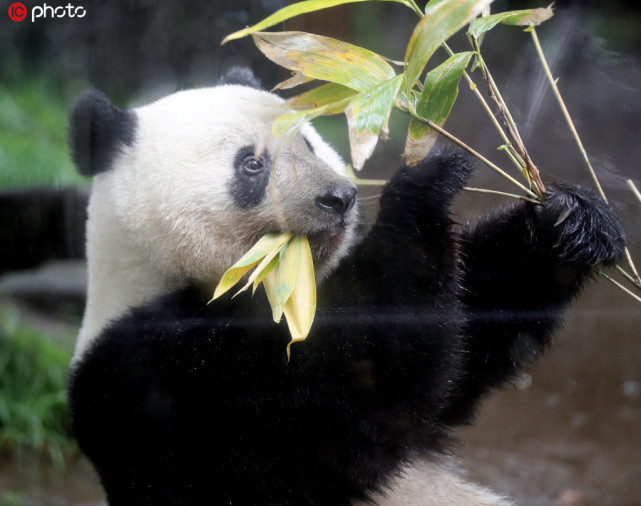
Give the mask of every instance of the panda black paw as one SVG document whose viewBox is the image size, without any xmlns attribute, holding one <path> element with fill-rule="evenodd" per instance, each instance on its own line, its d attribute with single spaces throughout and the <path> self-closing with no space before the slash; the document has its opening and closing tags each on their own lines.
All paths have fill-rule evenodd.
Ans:
<svg viewBox="0 0 641 506">
<path fill-rule="evenodd" d="M 563 183 L 549 184 L 546 202 L 536 208 L 538 225 L 551 242 L 554 252 L 561 258 L 580 265 L 593 266 L 600 264 L 614 264 L 624 256 L 625 236 L 621 222 L 610 206 L 593 191 L 583 187 Z"/>
<path fill-rule="evenodd" d="M 455 195 L 461 191 L 469 179 L 474 169 L 474 165 L 469 156 L 460 149 L 447 146 L 436 149 L 416 165 L 412 166 L 403 165 L 391 181 L 390 186 L 395 194 L 420 194 L 420 198 L 448 205 Z"/>
</svg>

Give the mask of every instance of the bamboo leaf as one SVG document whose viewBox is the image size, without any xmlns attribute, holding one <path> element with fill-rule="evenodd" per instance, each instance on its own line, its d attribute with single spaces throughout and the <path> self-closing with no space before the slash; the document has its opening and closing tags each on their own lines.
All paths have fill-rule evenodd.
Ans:
<svg viewBox="0 0 641 506">
<path fill-rule="evenodd" d="M 273 91 L 280 89 L 290 89 L 300 85 L 304 84 L 313 80 L 313 79 L 300 72 L 293 72 L 290 78 L 277 84 L 272 90 Z"/>
<path fill-rule="evenodd" d="M 307 109 L 300 111 L 292 112 L 281 115 L 275 119 L 272 125 L 272 131 L 275 138 L 279 138 L 283 136 L 287 137 L 290 133 L 298 130 L 305 123 L 323 114 L 327 107 L 326 106 L 314 109 Z"/>
<path fill-rule="evenodd" d="M 491 0 L 438 0 L 430 2 L 426 7 L 425 15 L 417 25 L 408 44 L 405 57 L 406 67 L 407 85 L 410 89 L 419 78 L 428 61 L 435 51 L 451 36 L 476 16 L 493 1 Z"/>
<path fill-rule="evenodd" d="M 416 108 L 417 114 L 422 117 L 442 126 L 445 122 L 457 98 L 460 79 L 474 52 L 462 52 L 454 55 L 426 75 L 423 91 L 420 96 Z M 412 119 L 409 126 L 404 155 L 408 165 L 414 165 L 423 159 L 429 152 L 433 146 L 439 134 L 427 125 L 416 119 Z"/>
<path fill-rule="evenodd" d="M 296 285 L 289 299 L 284 307 L 284 312 L 292 339 L 287 347 L 287 356 L 289 361 L 291 344 L 306 339 L 312 326 L 316 310 L 316 288 L 313 261 L 310 247 L 307 238 L 303 236 L 297 236 L 300 241 L 301 255 L 299 272 Z"/>
<path fill-rule="evenodd" d="M 254 286 L 253 293 L 259 283 L 258 278 L 264 279 L 266 276 L 273 268 L 278 263 L 276 257 L 282 249 L 288 243 L 283 243 L 282 245 L 270 251 L 260 262 L 256 267 L 246 283 L 234 296 L 234 297 L 246 290 L 253 284 Z"/>
<path fill-rule="evenodd" d="M 300 32 L 258 32 L 253 34 L 255 44 L 267 57 L 276 63 L 295 72 L 299 72 L 311 78 L 337 83 L 358 91 L 365 91 L 395 76 L 394 70 L 382 57 L 366 49 L 331 38 Z"/>
<path fill-rule="evenodd" d="M 376 86 L 366 92 L 358 94 L 349 104 L 345 110 L 347 118 L 353 168 L 357 170 L 361 169 L 367 159 L 371 156 L 377 143 L 381 130 L 385 131 L 391 110 L 403 80 L 403 75 L 399 75 Z"/>
<path fill-rule="evenodd" d="M 238 283 L 243 276 L 273 250 L 279 248 L 284 244 L 292 237 L 292 233 L 284 233 L 280 234 L 267 234 L 264 236 L 223 275 L 216 288 L 213 296 L 212 301 L 225 293 L 236 284 Z"/>
<path fill-rule="evenodd" d="M 310 121 L 319 116 L 324 115 L 332 115 L 344 112 L 351 100 L 353 95 L 346 94 L 346 98 L 342 98 L 336 102 L 326 104 L 320 107 L 287 113 L 280 116 L 275 119 L 272 125 L 272 131 L 275 137 L 287 136 L 296 131 L 305 123 Z"/>
<path fill-rule="evenodd" d="M 275 322 L 279 322 L 283 313 L 284 307 L 291 295 L 296 285 L 299 273 L 301 258 L 301 236 L 295 236 L 290 241 L 281 251 L 279 255 L 278 265 L 265 277 L 264 284 L 272 310 L 273 318 Z"/>
<path fill-rule="evenodd" d="M 278 256 L 274 256 L 267 266 L 261 271 L 254 281 L 252 289 L 252 296 L 254 295 L 257 289 L 261 282 L 263 282 L 266 277 L 278 264 L 278 260 L 279 260 Z"/>
<path fill-rule="evenodd" d="M 493 15 L 476 18 L 470 24 L 468 35 L 475 38 L 478 42 L 479 47 L 486 32 L 494 28 L 497 24 L 501 23 L 509 25 L 526 26 L 537 26 L 549 19 L 554 15 L 551 3 L 548 7 L 544 8 L 510 11 L 498 13 Z"/>
<path fill-rule="evenodd" d="M 344 4 L 368 1 L 369 0 L 306 0 L 289 5 L 277 11 L 260 22 L 253 26 L 240 30 L 229 35 L 222 40 L 222 45 L 229 41 L 241 38 L 258 31 L 264 30 L 291 18 L 299 15 L 324 9 Z M 391 1 L 403 4 L 411 8 L 409 2 L 405 0 L 378 0 L 381 1 Z"/>
<path fill-rule="evenodd" d="M 291 98 L 286 101 L 286 106 L 296 109 L 302 109 L 317 108 L 343 101 L 343 100 L 354 96 L 357 92 L 352 89 L 342 85 L 330 82 L 316 87 L 306 92 Z M 324 114 L 335 114 L 344 112 L 344 106 L 342 109 L 329 110 Z"/>
</svg>

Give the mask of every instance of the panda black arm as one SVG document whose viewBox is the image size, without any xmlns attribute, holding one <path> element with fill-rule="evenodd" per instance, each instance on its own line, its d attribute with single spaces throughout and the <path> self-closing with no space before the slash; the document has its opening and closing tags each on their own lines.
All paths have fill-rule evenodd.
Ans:
<svg viewBox="0 0 641 506">
<path fill-rule="evenodd" d="M 450 207 L 455 197 L 463 188 L 473 169 L 471 162 L 460 149 L 442 148 L 413 167 L 402 166 L 383 190 L 380 205 L 380 211 L 372 230 L 351 256 L 343 261 L 336 274 L 322 287 L 323 297 L 330 298 L 336 293 L 342 293 L 351 286 L 356 291 L 375 298 L 367 302 L 372 306 L 413 306 L 425 311 L 423 304 L 452 307 L 457 305 L 448 301 L 448 297 L 457 297 L 458 279 L 457 242 L 452 231 L 453 222 L 450 216 Z M 341 286 L 333 287 L 337 281 Z"/>
<path fill-rule="evenodd" d="M 561 325 L 563 312 L 589 278 L 595 266 L 613 264 L 622 257 L 625 241 L 621 223 L 609 206 L 590 190 L 565 184 L 549 185 L 546 202 L 540 206 L 524 203 L 513 205 L 485 217 L 474 227 L 469 227 L 463 232 L 464 300 L 469 311 L 468 335 L 469 345 L 466 373 L 449 410 L 442 418 L 447 424 L 468 422 L 479 399 L 489 390 L 502 384 L 536 359 L 549 343 L 553 332 Z"/>
</svg>

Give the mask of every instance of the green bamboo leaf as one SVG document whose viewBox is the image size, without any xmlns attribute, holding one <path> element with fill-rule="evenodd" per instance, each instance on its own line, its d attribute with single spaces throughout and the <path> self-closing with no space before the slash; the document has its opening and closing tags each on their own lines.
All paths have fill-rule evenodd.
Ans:
<svg viewBox="0 0 641 506">
<path fill-rule="evenodd" d="M 284 307 L 284 312 L 292 339 L 287 347 L 287 356 L 289 361 L 290 355 L 290 347 L 295 342 L 301 341 L 307 338 L 313 322 L 316 310 L 316 288 L 313 262 L 310 245 L 306 237 L 299 236 L 301 249 L 300 266 L 296 285 L 290 297 Z"/>
<path fill-rule="evenodd" d="M 284 311 L 284 307 L 295 288 L 299 273 L 301 261 L 301 236 L 295 236 L 289 242 L 281 251 L 279 255 L 278 265 L 266 276 L 263 282 L 265 287 L 272 310 L 273 318 L 275 322 L 279 322 Z"/>
<path fill-rule="evenodd" d="M 463 52 L 454 55 L 426 75 L 423 91 L 420 96 L 416 108 L 417 114 L 423 118 L 428 119 L 440 126 L 444 124 L 457 98 L 459 81 L 474 52 Z M 408 165 L 414 165 L 423 159 L 428 154 L 439 134 L 431 128 L 418 120 L 412 119 L 409 126 L 404 155 Z"/>
<path fill-rule="evenodd" d="M 252 35 L 257 46 L 267 57 L 279 65 L 312 78 L 337 83 L 358 91 L 365 91 L 395 76 L 394 70 L 382 57 L 368 50 L 331 38 L 300 32 L 257 32 Z"/>
<path fill-rule="evenodd" d="M 352 89 L 342 85 L 330 82 L 321 85 L 299 95 L 292 97 L 286 101 L 286 106 L 296 109 L 306 109 L 323 107 L 327 105 L 339 103 L 353 96 L 358 92 Z M 344 112 L 344 108 L 333 110 L 330 108 L 325 114 L 336 114 Z"/>
<path fill-rule="evenodd" d="M 367 159 L 371 156 L 377 143 L 381 130 L 386 131 L 389 116 L 403 80 L 404 75 L 399 75 L 380 84 L 358 95 L 350 101 L 345 111 L 347 118 L 353 168 L 359 171 Z"/>
<path fill-rule="evenodd" d="M 406 67 L 407 85 L 410 89 L 419 78 L 428 61 L 435 51 L 451 36 L 476 16 L 493 1 L 491 0 L 438 0 L 430 2 L 426 7 L 425 15 L 417 25 L 408 44 L 405 57 Z"/>
<path fill-rule="evenodd" d="M 276 138 L 283 136 L 286 138 L 300 129 L 303 124 L 323 115 L 334 115 L 344 112 L 351 100 L 353 95 L 347 95 L 346 98 L 341 99 L 336 102 L 326 104 L 320 107 L 287 113 L 280 116 L 275 119 L 272 125 L 272 132 Z"/>
<path fill-rule="evenodd" d="M 289 5 L 279 10 L 255 25 L 251 27 L 240 30 L 229 35 L 222 41 L 222 44 L 232 40 L 241 38 L 258 31 L 266 29 L 291 18 L 299 15 L 324 9 L 344 4 L 362 2 L 370 0 L 306 0 Z M 410 3 L 406 0 L 378 0 L 381 1 L 391 1 L 403 4 L 411 8 Z"/>
<path fill-rule="evenodd" d="M 241 278 L 267 255 L 273 250 L 279 248 L 284 244 L 292 237 L 292 233 L 282 233 L 280 234 L 267 234 L 264 236 L 223 275 L 216 288 L 213 296 L 210 302 L 219 297 L 226 292 L 241 280 Z"/>
<path fill-rule="evenodd" d="M 326 83 L 306 92 L 291 98 L 286 102 L 286 106 L 301 110 L 284 114 L 276 118 L 272 125 L 272 130 L 276 138 L 289 134 L 298 130 L 304 123 L 308 122 L 321 115 L 333 115 L 343 113 L 352 98 L 357 92 L 347 87 L 334 83 Z"/>
<path fill-rule="evenodd" d="M 537 26 L 549 19 L 554 15 L 551 3 L 548 7 L 542 8 L 502 12 L 488 16 L 480 17 L 473 20 L 470 24 L 468 34 L 478 40 L 479 47 L 486 32 L 494 28 L 497 24 L 501 23 L 509 25 L 526 26 L 532 25 Z"/>
</svg>

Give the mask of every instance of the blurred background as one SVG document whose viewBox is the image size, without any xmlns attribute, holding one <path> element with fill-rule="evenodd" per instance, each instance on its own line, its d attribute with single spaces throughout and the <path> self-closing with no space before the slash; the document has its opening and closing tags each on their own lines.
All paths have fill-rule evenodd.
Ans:
<svg viewBox="0 0 641 506">
<path fill-rule="evenodd" d="M 282 0 L 180 0 L 74 1 L 87 12 L 84 18 L 10 20 L 7 12 L 13 0 L 0 1 L 0 505 L 91 505 L 105 502 L 95 476 L 69 437 L 65 392 L 67 366 L 83 310 L 85 289 L 84 242 L 85 207 L 90 181 L 75 174 L 66 147 L 66 114 L 75 97 L 88 87 L 100 89 L 122 108 L 140 105 L 182 88 L 213 85 L 228 66 L 250 65 L 268 90 L 289 74 L 264 58 L 247 38 L 220 46 L 223 36 L 258 21 L 289 2 Z M 485 404 L 475 425 L 460 431 L 456 449 L 470 478 L 512 496 L 522 505 L 641 505 L 641 304 L 603 279 L 596 279 L 572 309 L 556 346 L 515 385 L 495 395 Z M 641 8 L 636 0 L 556 1 L 556 15 L 537 30 L 555 76 L 609 200 L 624 220 L 633 257 L 641 264 L 641 205 L 625 182 L 630 179 L 641 187 Z M 483 55 L 545 180 L 562 180 L 593 186 L 581 157 L 544 78 L 529 35 L 515 27 L 499 27 L 485 36 Z M 275 29 L 300 30 L 336 37 L 401 61 L 417 17 L 399 3 L 375 2 L 334 8 L 288 21 Z M 496 149 L 501 141 L 463 80 L 460 95 L 446 128 L 504 168 L 510 166 Z M 379 144 L 361 177 L 389 178 L 400 162 L 408 121 L 401 113 L 392 115 L 389 141 Z M 504 198 L 465 192 L 457 202 L 456 215 L 461 223 L 506 202 Z M 318 119 L 317 127 L 347 160 L 350 156 L 344 117 Z M 480 167 L 471 186 L 514 192 L 511 185 L 484 167 Z M 367 186 L 358 191 L 370 220 L 375 216 L 378 187 Z M 544 2 L 496 0 L 492 11 L 546 6 Z M 451 43 L 458 50 L 468 49 L 461 33 Z M 29 9 L 42 3 L 23 0 Z M 52 0 L 50 6 L 70 3 Z"/>
</svg>

